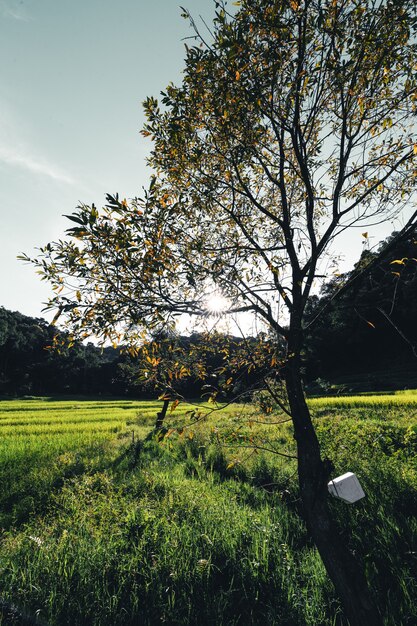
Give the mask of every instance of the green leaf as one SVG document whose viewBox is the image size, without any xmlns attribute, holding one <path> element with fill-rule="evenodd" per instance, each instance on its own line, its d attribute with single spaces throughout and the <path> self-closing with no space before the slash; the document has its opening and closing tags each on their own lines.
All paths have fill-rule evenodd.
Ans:
<svg viewBox="0 0 417 626">
<path fill-rule="evenodd" d="M 65 217 L 71 221 L 81 225 L 84 226 L 87 224 L 87 221 L 79 216 L 78 214 L 72 214 L 70 215 L 64 215 L 64 217 Z"/>
</svg>

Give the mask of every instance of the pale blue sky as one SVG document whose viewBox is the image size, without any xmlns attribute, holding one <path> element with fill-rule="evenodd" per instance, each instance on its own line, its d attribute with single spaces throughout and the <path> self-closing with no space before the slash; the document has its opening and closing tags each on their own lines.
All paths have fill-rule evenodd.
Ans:
<svg viewBox="0 0 417 626">
<path fill-rule="evenodd" d="M 201 14 L 210 22 L 214 12 L 214 4 L 206 0 L 0 0 L 0 213 L 0 306 L 38 317 L 49 294 L 48 286 L 40 281 L 32 268 L 15 259 L 23 251 L 31 255 L 34 248 L 62 236 L 68 223 L 61 215 L 71 213 L 79 202 L 103 204 L 106 191 L 128 197 L 138 195 L 150 173 L 144 162 L 150 143 L 139 135 L 143 122 L 141 102 L 149 95 L 157 95 L 170 81 L 179 82 L 183 65 L 184 49 L 183 38 L 192 34 L 187 21 L 181 18 L 179 4 L 188 7 L 196 17 Z"/>
</svg>

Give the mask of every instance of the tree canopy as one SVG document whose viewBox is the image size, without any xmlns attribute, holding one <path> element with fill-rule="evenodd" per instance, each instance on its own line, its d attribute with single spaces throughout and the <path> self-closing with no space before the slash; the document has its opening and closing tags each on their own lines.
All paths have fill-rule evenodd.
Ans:
<svg viewBox="0 0 417 626">
<path fill-rule="evenodd" d="M 286 335 L 280 312 L 283 304 L 289 312 L 306 302 L 318 272 L 318 262 L 338 234 L 350 226 L 363 226 L 395 217 L 413 198 L 416 176 L 416 81 L 415 6 L 408 0 L 394 2 L 334 0 L 326 2 L 243 2 L 234 17 L 219 5 L 213 29 L 205 39 L 196 29 L 197 46 L 187 47 L 183 83 L 179 86 L 169 85 L 159 104 L 153 96 L 144 103 L 148 121 L 142 133 L 154 141 L 150 162 L 156 173 L 144 198 L 129 203 L 109 196 L 104 211 L 83 205 L 69 218 L 78 224 L 69 232 L 75 239 L 45 246 L 41 269 L 56 291 L 51 306 L 65 312 L 73 328 L 114 335 L 115 327 L 132 335 L 133 327 L 156 327 L 176 313 L 204 314 L 206 295 L 215 288 L 229 298 L 231 310 L 254 310 L 273 328 Z"/>
</svg>

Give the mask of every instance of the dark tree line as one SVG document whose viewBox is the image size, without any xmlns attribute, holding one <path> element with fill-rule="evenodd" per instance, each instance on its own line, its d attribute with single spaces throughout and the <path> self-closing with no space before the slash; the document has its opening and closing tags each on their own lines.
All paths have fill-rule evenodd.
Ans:
<svg viewBox="0 0 417 626">
<path fill-rule="evenodd" d="M 33 318 L 0 307 L 0 394 L 8 395 L 83 394 L 98 394 L 108 392 L 109 386 L 115 378 L 114 369 L 119 353 L 112 349 L 100 350 L 90 343 L 86 345 L 79 343 L 71 344 L 67 335 L 63 333 L 57 333 L 57 329 L 41 318 Z M 114 391 L 119 391 L 116 386 Z"/>
<path fill-rule="evenodd" d="M 0 307 L 0 396 L 68 394 L 155 397 L 167 391 L 171 397 L 182 395 L 195 398 L 205 394 L 215 396 L 221 389 L 222 397 L 237 396 L 256 387 L 259 379 L 265 372 L 265 367 L 259 366 L 263 356 L 257 355 L 257 365 L 250 368 L 239 366 L 242 350 L 246 359 L 248 348 L 241 339 L 219 334 L 206 335 L 197 333 L 189 336 L 156 337 L 134 355 L 121 348 L 106 347 L 102 349 L 92 343 L 84 344 L 72 340 L 67 333 L 58 330 L 41 318 L 33 318 Z M 179 353 L 188 355 L 186 362 L 179 363 Z M 254 354 L 259 343 L 254 341 L 254 347 L 249 350 Z"/>
<path fill-rule="evenodd" d="M 169 388 L 185 396 L 193 397 L 222 390 L 222 396 L 238 396 L 247 390 L 251 391 L 268 372 L 270 356 L 266 356 L 262 365 L 262 354 L 257 353 L 254 363 L 247 357 L 259 350 L 259 343 L 254 340 L 248 345 L 241 339 L 219 334 L 213 335 L 195 334 L 188 337 L 158 337 L 144 350 L 135 355 L 110 347 L 102 349 L 91 343 L 70 342 L 68 335 L 59 331 L 41 318 L 32 318 L 0 307 L 0 394 L 9 395 L 77 394 L 94 395 L 100 394 L 150 396 Z M 324 308 L 324 313 L 314 325 L 314 333 L 307 330 L 305 358 L 305 379 L 311 384 L 317 379 L 327 381 L 355 375 L 362 380 L 363 388 L 392 388 L 413 385 L 413 377 L 408 376 L 406 382 L 401 381 L 401 372 L 413 372 L 417 383 L 417 241 L 413 238 L 399 244 L 388 258 L 378 263 L 369 274 L 354 281 L 353 286 L 340 297 L 336 295 L 344 284 L 378 253 L 365 250 L 351 272 L 335 276 L 325 284 L 319 296 L 311 296 L 309 303 L 309 313 L 311 320 Z M 187 371 L 176 372 L 176 351 L 189 354 L 188 362 L 182 358 L 179 366 Z M 239 359 L 247 364 L 239 369 Z M 211 383 L 207 385 L 207 372 Z"/>
<path fill-rule="evenodd" d="M 377 258 L 378 252 L 364 251 L 352 271 L 335 277 L 325 284 L 319 297 L 314 295 L 309 302 L 311 320 L 325 307 L 325 313 L 314 323 L 314 331 L 309 333 L 307 328 L 306 374 L 309 381 L 319 378 L 332 380 L 355 375 L 363 380 L 363 388 L 385 389 L 417 385 L 417 241 L 413 237 L 398 244 L 388 257 L 375 265 L 369 274 L 354 281 L 351 288 L 338 297 L 336 295 L 342 287 L 370 261 Z M 406 373 L 406 381 L 400 379 Z"/>
</svg>

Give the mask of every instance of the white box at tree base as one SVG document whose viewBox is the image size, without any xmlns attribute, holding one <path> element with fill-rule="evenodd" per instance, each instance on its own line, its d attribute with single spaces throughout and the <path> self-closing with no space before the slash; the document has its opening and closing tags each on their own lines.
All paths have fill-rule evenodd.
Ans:
<svg viewBox="0 0 417 626">
<path fill-rule="evenodd" d="M 348 472 L 332 480 L 328 484 L 328 490 L 330 494 L 348 503 L 353 503 L 366 496 L 356 475 L 352 472 Z"/>
</svg>

